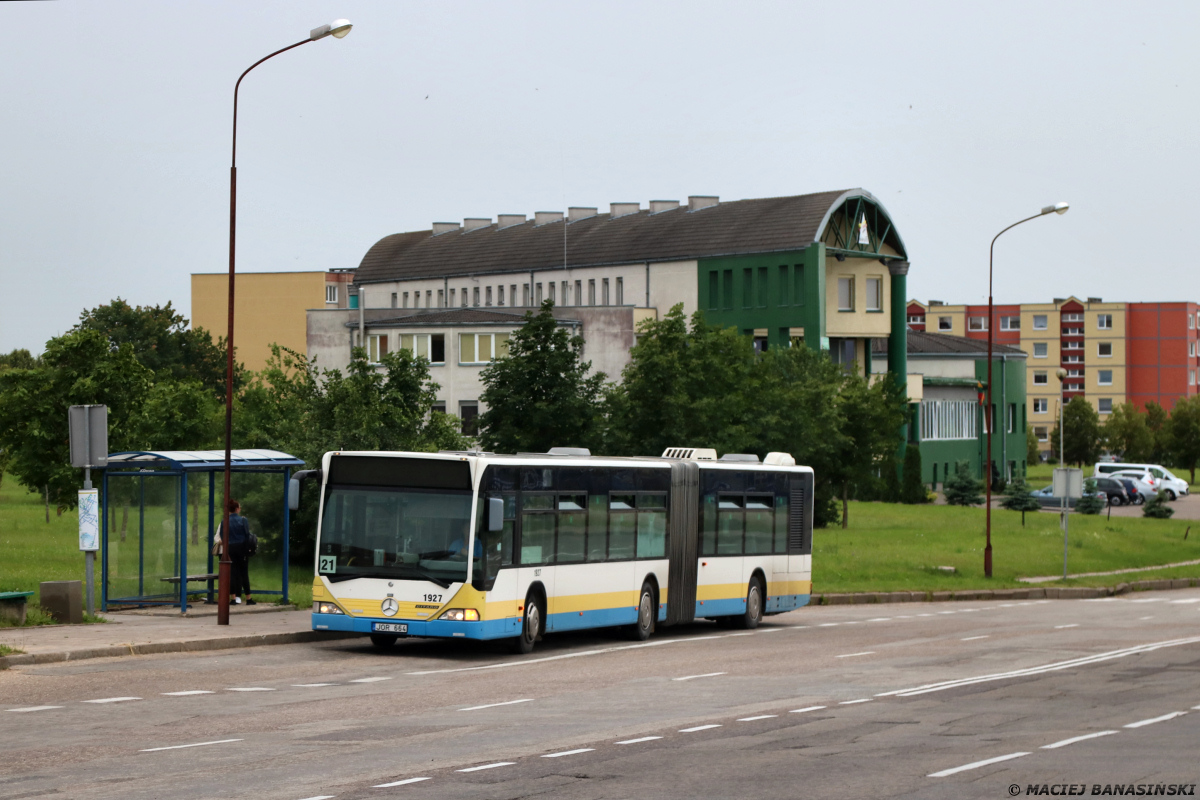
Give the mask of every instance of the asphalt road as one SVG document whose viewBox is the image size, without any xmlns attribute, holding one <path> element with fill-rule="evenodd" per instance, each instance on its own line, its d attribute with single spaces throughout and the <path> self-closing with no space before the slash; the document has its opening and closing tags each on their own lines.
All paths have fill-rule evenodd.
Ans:
<svg viewBox="0 0 1200 800">
<path fill-rule="evenodd" d="M 527 798 L 728 798 L 1007 797 L 1045 786 L 1047 795 L 1141 784 L 1200 784 L 1200 590 L 1089 600 L 814 607 L 771 618 L 754 633 L 701 624 L 663 631 L 647 644 L 634 644 L 612 633 L 551 635 L 529 657 L 512 656 L 500 645 L 410 640 L 381 655 L 359 640 L 21 667 L 0 674 L 0 800 L 43 797 L 131 798 Z"/>
</svg>

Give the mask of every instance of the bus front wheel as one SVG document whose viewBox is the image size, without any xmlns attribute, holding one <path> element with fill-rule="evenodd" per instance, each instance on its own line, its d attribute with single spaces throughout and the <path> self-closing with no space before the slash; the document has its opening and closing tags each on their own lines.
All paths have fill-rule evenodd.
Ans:
<svg viewBox="0 0 1200 800">
<path fill-rule="evenodd" d="M 763 618 L 763 592 L 760 581 L 757 577 L 751 579 L 746 598 L 746 609 L 744 614 L 733 619 L 736 627 L 744 629 L 752 629 L 757 628 Z"/>
<path fill-rule="evenodd" d="M 516 653 L 527 654 L 533 650 L 541 629 L 541 618 L 542 614 L 539 601 L 536 597 L 531 595 L 526 599 L 521 632 L 514 642 L 513 648 Z"/>
</svg>

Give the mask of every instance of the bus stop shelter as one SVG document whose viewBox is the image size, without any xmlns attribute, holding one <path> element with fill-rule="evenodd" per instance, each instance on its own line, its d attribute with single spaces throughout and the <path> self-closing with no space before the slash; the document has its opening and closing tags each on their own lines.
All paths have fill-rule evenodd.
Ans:
<svg viewBox="0 0 1200 800">
<path fill-rule="evenodd" d="M 102 611 L 114 607 L 176 606 L 186 614 L 189 595 L 206 595 L 206 602 L 215 602 L 217 560 L 212 548 L 222 517 L 222 486 L 216 476 L 224 471 L 224 450 L 207 451 L 141 451 L 110 454 L 102 485 Z M 231 457 L 231 496 L 238 501 L 259 543 L 257 555 L 250 559 L 251 586 L 255 595 L 278 595 L 287 603 L 290 514 L 287 503 L 287 486 L 293 468 L 303 466 L 303 461 L 285 453 L 269 450 L 233 450 Z"/>
</svg>

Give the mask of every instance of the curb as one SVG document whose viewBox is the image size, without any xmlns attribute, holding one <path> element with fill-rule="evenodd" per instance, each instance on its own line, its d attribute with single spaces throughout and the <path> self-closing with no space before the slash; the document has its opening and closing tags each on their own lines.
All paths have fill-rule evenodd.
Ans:
<svg viewBox="0 0 1200 800">
<path fill-rule="evenodd" d="M 936 591 L 812 594 L 810 605 L 872 604 L 879 603 L 924 602 L 1031 599 L 1088 599 L 1120 595 L 1133 591 L 1170 590 L 1200 586 L 1200 579 L 1193 578 L 1140 581 L 1121 583 L 1111 587 L 1093 587 L 1029 588 L 988 590 Z"/>
<path fill-rule="evenodd" d="M 13 655 L 0 657 L 0 671 L 14 666 L 58 663 L 88 659 L 188 652 L 193 652 L 324 641 L 356 637 L 361 634 L 317 631 L 275 633 L 182 641 L 117 645 L 68 651 Z"/>
</svg>

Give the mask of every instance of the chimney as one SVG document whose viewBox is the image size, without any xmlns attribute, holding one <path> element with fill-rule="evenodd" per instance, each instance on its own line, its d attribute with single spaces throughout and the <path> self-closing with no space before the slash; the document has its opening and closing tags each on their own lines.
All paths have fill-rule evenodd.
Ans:
<svg viewBox="0 0 1200 800">
<path fill-rule="evenodd" d="M 927 307 L 933 308 L 931 307 L 941 306 L 945 305 L 944 301 L 936 300 L 928 300 Z"/>
<path fill-rule="evenodd" d="M 688 207 L 690 212 L 697 211 L 706 208 L 719 205 L 719 196 L 689 196 L 688 201 Z"/>
<path fill-rule="evenodd" d="M 457 231 L 461 228 L 457 222 L 434 222 L 432 226 L 432 232 L 434 236 Z"/>
<path fill-rule="evenodd" d="M 564 217 L 563 212 L 543 211 L 539 211 L 535 213 L 535 225 L 537 226 L 562 221 Z"/>
<path fill-rule="evenodd" d="M 1094 303 L 1098 304 L 1103 302 L 1102 298 L 1098 297 L 1089 297 L 1087 301 L 1090 304 Z"/>
<path fill-rule="evenodd" d="M 651 200 L 649 205 L 652 215 L 666 211 L 677 209 L 680 204 L 678 200 Z"/>
<path fill-rule="evenodd" d="M 573 222 L 593 217 L 597 215 L 598 207 L 569 207 L 568 212 L 568 221 Z"/>
<path fill-rule="evenodd" d="M 522 214 L 499 214 L 497 228 L 501 229 L 526 223 L 526 215 Z"/>
<path fill-rule="evenodd" d="M 491 218 L 464 218 L 464 232 L 468 232 L 477 229 L 490 226 L 492 222 Z"/>
<path fill-rule="evenodd" d="M 626 202 L 610 203 L 610 210 L 611 218 L 616 218 L 640 212 L 640 203 Z"/>
</svg>

